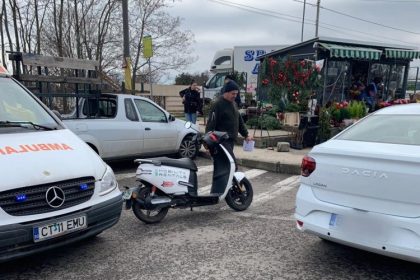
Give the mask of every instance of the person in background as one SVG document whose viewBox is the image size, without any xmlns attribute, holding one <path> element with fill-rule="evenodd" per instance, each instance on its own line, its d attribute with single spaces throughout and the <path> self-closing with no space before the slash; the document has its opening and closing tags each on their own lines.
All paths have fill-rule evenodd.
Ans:
<svg viewBox="0 0 420 280">
<path fill-rule="evenodd" d="M 375 108 L 376 102 L 377 104 L 378 92 L 380 88 L 381 90 L 382 84 L 382 78 L 380 77 L 375 77 L 371 83 L 370 83 L 366 89 L 367 98 L 368 99 L 371 105 L 371 107 L 369 107 L 369 112 L 372 112 Z"/>
<path fill-rule="evenodd" d="M 244 137 L 247 142 L 253 139 L 250 136 L 236 105 L 235 100 L 236 97 L 239 92 L 239 86 L 233 81 L 228 81 L 223 88 L 223 95 L 219 97 L 210 109 L 208 120 L 206 127 L 206 133 L 210 131 L 216 131 L 227 132 L 229 138 L 223 142 L 223 145 L 233 158 L 236 161 L 233 150 L 235 141 L 238 136 L 238 132 Z M 213 178 L 213 183 L 211 193 L 221 193 L 224 188 L 224 184 L 223 180 L 224 176 L 229 171 L 224 164 L 224 157 L 223 153 L 219 152 L 213 155 L 213 163 L 214 167 Z"/>
<path fill-rule="evenodd" d="M 355 99 L 355 100 L 364 102 L 369 112 L 372 112 L 374 108 L 374 104 L 373 99 L 368 92 L 363 82 L 359 81 L 355 84 L 358 94 Z"/>
<path fill-rule="evenodd" d="M 188 88 L 185 89 L 179 92 L 179 94 L 182 98 L 184 106 L 184 110 L 185 116 L 186 121 L 190 121 L 191 123 L 195 124 L 197 119 L 197 111 L 199 110 L 200 104 L 200 92 L 196 82 L 193 80 Z"/>
</svg>

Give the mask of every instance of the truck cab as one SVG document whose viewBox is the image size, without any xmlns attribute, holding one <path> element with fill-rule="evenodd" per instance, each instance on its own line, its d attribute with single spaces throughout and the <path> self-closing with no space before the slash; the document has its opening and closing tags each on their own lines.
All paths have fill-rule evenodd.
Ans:
<svg viewBox="0 0 420 280">
<path fill-rule="evenodd" d="M 206 103 L 218 96 L 224 84 L 224 79 L 228 74 L 233 72 L 233 49 L 224 49 L 216 52 L 214 56 L 211 64 L 210 71 L 212 74 L 209 79 L 205 85 L 204 96 Z"/>
</svg>

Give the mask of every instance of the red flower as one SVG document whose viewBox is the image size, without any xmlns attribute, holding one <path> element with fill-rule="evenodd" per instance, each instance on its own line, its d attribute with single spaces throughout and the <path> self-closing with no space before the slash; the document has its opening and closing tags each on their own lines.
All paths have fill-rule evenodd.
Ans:
<svg viewBox="0 0 420 280">
<path fill-rule="evenodd" d="M 263 79 L 262 82 L 263 85 L 268 85 L 269 84 L 269 80 L 267 79 Z"/>
<path fill-rule="evenodd" d="M 271 67 L 275 66 L 277 63 L 277 61 L 275 59 L 271 58 L 270 58 L 269 62 Z"/>
</svg>

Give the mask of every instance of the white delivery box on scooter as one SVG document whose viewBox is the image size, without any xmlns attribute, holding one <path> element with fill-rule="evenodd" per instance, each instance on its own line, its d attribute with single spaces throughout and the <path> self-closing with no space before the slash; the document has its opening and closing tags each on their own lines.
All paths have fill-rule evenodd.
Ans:
<svg viewBox="0 0 420 280">
<path fill-rule="evenodd" d="M 0 193 L 0 262 L 43 251 L 96 235 L 117 223 L 121 212 L 122 198 L 113 172 L 91 148 L 65 127 L 59 119 L 31 93 L 11 77 L 0 66 L 0 138 L 0 172 L 1 176 Z"/>
</svg>

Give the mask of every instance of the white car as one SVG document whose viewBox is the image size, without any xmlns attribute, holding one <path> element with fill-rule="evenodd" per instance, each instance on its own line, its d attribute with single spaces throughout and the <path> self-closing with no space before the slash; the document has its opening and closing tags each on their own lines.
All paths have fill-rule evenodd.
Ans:
<svg viewBox="0 0 420 280">
<path fill-rule="evenodd" d="M 110 160 L 177 153 L 182 157 L 194 158 L 197 154 L 199 149 L 192 140 L 199 128 L 195 124 L 193 128 L 184 128 L 185 121 L 177 119 L 151 100 L 143 97 L 125 94 L 102 94 L 97 98 L 81 99 L 78 115 L 76 111 L 68 115 L 63 115 L 63 121 L 66 126 L 77 135 L 105 160 Z"/>
<path fill-rule="evenodd" d="M 301 184 L 297 194 L 295 214 L 297 229 L 314 234 L 322 238 L 365 250 L 389 256 L 417 262 L 420 262 L 420 103 L 387 107 L 371 114 L 328 141 L 314 147 L 302 162 Z"/>
</svg>

